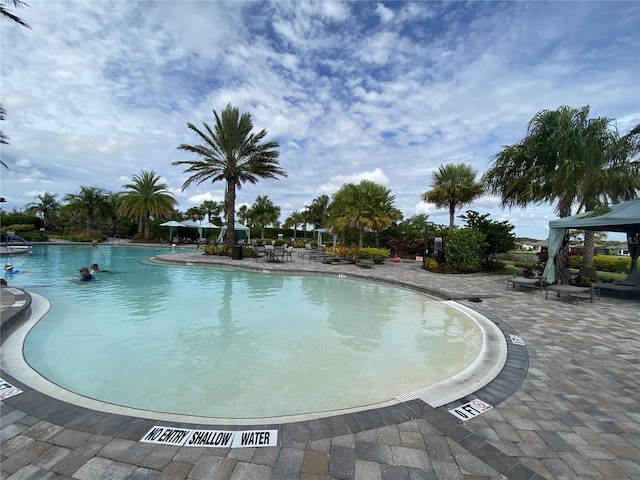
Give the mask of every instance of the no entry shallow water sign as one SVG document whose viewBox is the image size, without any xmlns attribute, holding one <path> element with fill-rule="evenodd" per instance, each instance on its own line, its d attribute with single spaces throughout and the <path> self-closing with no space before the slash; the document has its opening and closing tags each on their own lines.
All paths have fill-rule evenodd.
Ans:
<svg viewBox="0 0 640 480">
<path fill-rule="evenodd" d="M 219 430 L 198 430 L 186 429 L 163 426 L 155 426 L 146 433 L 141 440 L 141 442 L 179 446 L 184 446 L 226 448 L 258 447 L 277 446 L 278 438 L 278 430 L 227 431 Z"/>
</svg>

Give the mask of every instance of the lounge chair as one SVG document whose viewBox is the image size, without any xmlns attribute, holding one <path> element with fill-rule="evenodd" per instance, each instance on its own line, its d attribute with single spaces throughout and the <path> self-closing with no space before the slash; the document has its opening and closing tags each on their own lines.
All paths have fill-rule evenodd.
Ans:
<svg viewBox="0 0 640 480">
<path fill-rule="evenodd" d="M 292 253 L 293 251 L 293 246 L 290 246 L 285 249 L 285 253 L 284 258 L 286 260 L 293 261 Z"/>
<path fill-rule="evenodd" d="M 545 299 L 549 299 L 548 298 L 549 291 L 556 292 L 558 298 L 562 294 L 569 296 L 575 296 L 576 301 L 576 305 L 579 305 L 580 294 L 584 293 L 589 295 L 590 302 L 593 303 L 593 300 L 595 288 L 594 286 L 584 287 L 561 284 L 554 284 L 552 285 L 548 285 L 546 292 Z M 600 300 L 600 292 L 598 288 L 598 297 Z"/>
<path fill-rule="evenodd" d="M 370 259 L 358 259 L 355 264 L 361 267 L 371 269 L 373 268 L 375 263 L 374 260 Z"/>
<path fill-rule="evenodd" d="M 509 289 L 509 285 L 513 283 L 513 290 L 517 286 L 526 287 L 531 289 L 531 293 L 533 294 L 534 289 L 539 288 L 540 291 L 542 291 L 544 282 L 543 278 L 529 278 L 523 277 L 516 276 L 510 277 L 507 281 L 507 289 Z"/>
</svg>

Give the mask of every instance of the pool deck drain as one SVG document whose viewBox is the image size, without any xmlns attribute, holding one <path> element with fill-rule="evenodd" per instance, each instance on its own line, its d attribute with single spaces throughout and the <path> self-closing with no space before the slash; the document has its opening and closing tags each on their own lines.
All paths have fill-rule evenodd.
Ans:
<svg viewBox="0 0 640 480">
<path fill-rule="evenodd" d="M 494 321 L 506 337 L 508 354 L 504 369 L 487 386 L 451 404 L 435 408 L 419 400 L 358 413 L 279 425 L 255 425 L 259 428 L 280 428 L 280 447 L 239 449 L 193 448 L 139 443 L 140 439 L 156 421 L 141 418 L 97 412 L 56 400 L 30 389 L 1 403 L 2 478 L 118 478 L 147 479 L 158 478 L 273 479 L 362 478 L 367 479 L 454 478 L 640 478 L 640 371 L 637 360 L 640 343 L 636 334 L 639 301 L 607 299 L 577 307 L 561 299 L 545 300 L 543 295 L 504 290 L 504 278 L 481 275 L 445 276 L 426 273 L 413 263 L 382 265 L 368 271 L 351 265 L 324 265 L 296 258 L 292 263 L 276 265 L 204 257 L 201 253 L 175 253 L 172 261 L 196 263 L 210 260 L 248 269 L 317 272 L 375 279 L 435 293 L 445 298 L 455 298 Z M 464 423 L 446 411 L 478 397 L 495 408 Z M 518 334 L 526 345 L 516 345 L 509 336 Z M 464 299 L 477 297 L 484 301 L 478 304 Z"/>
</svg>

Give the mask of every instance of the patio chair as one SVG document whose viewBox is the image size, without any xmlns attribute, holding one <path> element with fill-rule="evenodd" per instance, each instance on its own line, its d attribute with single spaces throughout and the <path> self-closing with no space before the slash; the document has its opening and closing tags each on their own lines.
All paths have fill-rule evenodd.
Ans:
<svg viewBox="0 0 640 480">
<path fill-rule="evenodd" d="M 284 258 L 286 260 L 293 261 L 292 254 L 293 250 L 293 246 L 290 246 L 285 249 L 285 253 Z"/>
<path fill-rule="evenodd" d="M 282 262 L 284 261 L 285 253 L 285 248 L 282 246 L 274 246 L 272 254 L 272 260 L 275 262 Z"/>
<path fill-rule="evenodd" d="M 256 245 L 253 250 L 254 252 L 253 259 L 254 257 L 254 263 L 259 261 L 260 258 L 265 258 L 266 256 L 266 251 L 264 247 L 265 246 L 260 246 Z"/>
</svg>

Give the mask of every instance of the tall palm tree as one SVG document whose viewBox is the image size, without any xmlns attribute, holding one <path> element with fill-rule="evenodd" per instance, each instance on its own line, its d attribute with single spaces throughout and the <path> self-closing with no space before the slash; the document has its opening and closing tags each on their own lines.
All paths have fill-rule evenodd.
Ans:
<svg viewBox="0 0 640 480">
<path fill-rule="evenodd" d="M 123 185 L 123 188 L 127 189 L 124 194 L 120 208 L 119 213 L 123 216 L 139 220 L 139 231 L 143 231 L 145 240 L 150 239 L 150 223 L 151 217 L 156 218 L 168 218 L 172 213 L 177 202 L 165 183 L 158 183 L 161 181 L 160 176 L 153 171 L 146 171 L 142 170 L 140 174 L 133 175 L 131 183 Z"/>
<path fill-rule="evenodd" d="M 261 229 L 261 239 L 265 238 L 264 234 L 265 228 L 268 225 L 278 221 L 281 211 L 280 207 L 273 204 L 273 202 L 266 196 L 258 196 L 253 204 L 247 212 L 247 216 L 250 218 L 252 223 L 260 225 Z"/>
<path fill-rule="evenodd" d="M 589 105 L 579 109 L 563 106 L 555 110 L 544 110 L 537 113 L 529 123 L 526 136 L 516 144 L 503 147 L 496 156 L 494 164 L 482 177 L 482 181 L 490 193 L 501 196 L 502 207 L 525 207 L 533 203 L 548 202 L 552 204 L 559 217 L 570 216 L 574 210 L 592 210 L 601 203 L 618 202 L 635 197 L 640 189 L 637 162 L 633 162 L 635 134 L 620 139 L 611 119 L 605 118 L 589 119 Z M 567 231 L 555 261 L 558 278 L 566 284 L 570 281 L 568 254 L 569 235 Z M 582 269 L 584 275 L 593 276 L 593 236 L 587 232 L 585 236 L 585 262 Z"/>
<path fill-rule="evenodd" d="M 226 181 L 225 198 L 225 218 L 227 227 L 226 246 L 231 249 L 235 242 L 235 211 L 236 189 L 241 188 L 242 184 L 248 182 L 254 184 L 261 178 L 277 178 L 277 176 L 288 176 L 279 165 L 278 141 L 262 142 L 268 133 L 265 129 L 252 134 L 253 124 L 250 113 L 241 113 L 229 103 L 219 116 L 214 109 L 215 125 L 213 129 L 205 122 L 203 131 L 191 123 L 187 123 L 188 128 L 194 132 L 203 143 L 195 145 L 181 144 L 178 149 L 196 154 L 200 159 L 171 162 L 175 165 L 184 165 L 188 167 L 182 172 L 192 174 L 182 185 L 183 191 L 192 184 L 197 185 L 209 180 L 213 183 L 222 180 Z"/>
<path fill-rule="evenodd" d="M 395 221 L 402 219 L 402 213 L 392 205 L 395 198 L 386 187 L 364 179 L 358 185 L 350 183 L 344 186 L 335 194 L 330 210 L 329 225 L 341 231 L 354 230 L 359 233 L 359 246 L 363 248 L 364 240 L 364 231 L 370 231 L 379 232 L 390 225 Z"/>
<path fill-rule="evenodd" d="M 18 0 L 0 0 L 0 18 L 7 18 L 27 28 L 31 28 L 25 21 L 6 8 L 7 3 L 11 5 L 15 8 L 20 8 L 24 6 L 29 6 L 24 1 Z M 6 135 L 0 130 L 0 143 L 4 144 L 8 144 L 8 136 Z M 0 121 L 4 121 L 6 117 L 6 111 L 0 103 Z M 0 160 L 0 165 L 1 165 L 8 169 L 8 166 L 4 162 Z"/>
<path fill-rule="evenodd" d="M 432 174 L 432 189 L 422 194 L 421 198 L 424 202 L 433 203 L 439 208 L 448 208 L 450 217 L 449 228 L 453 230 L 456 209 L 465 205 L 469 204 L 484 193 L 484 188 L 482 184 L 476 181 L 476 176 L 477 172 L 470 166 L 466 164 L 449 164 L 439 167 L 438 171 Z"/>
<path fill-rule="evenodd" d="M 9 144 L 9 137 L 0 130 L 0 144 Z M 6 118 L 6 109 L 0 103 L 0 121 L 4 121 Z M 4 162 L 0 160 L 0 165 L 8 169 L 8 167 Z"/>
<path fill-rule="evenodd" d="M 46 192 L 36 196 L 38 202 L 33 202 L 27 205 L 25 210 L 28 214 L 41 216 L 43 220 L 45 229 L 50 229 L 59 212 L 61 205 L 56 198 L 57 194 Z"/>
<path fill-rule="evenodd" d="M 9 4 L 14 8 L 20 8 L 25 6 L 29 6 L 27 3 L 21 0 L 0 0 L 0 17 L 9 19 L 25 27 L 31 28 L 24 20 L 16 15 L 11 11 L 7 9 L 7 4 Z"/>
<path fill-rule="evenodd" d="M 106 201 L 106 193 L 104 189 L 97 187 L 92 187 L 80 186 L 80 192 L 73 194 L 67 194 L 62 198 L 66 205 L 66 214 L 71 218 L 84 218 L 85 226 L 85 230 L 88 234 L 89 228 L 99 225 Z"/>
</svg>

